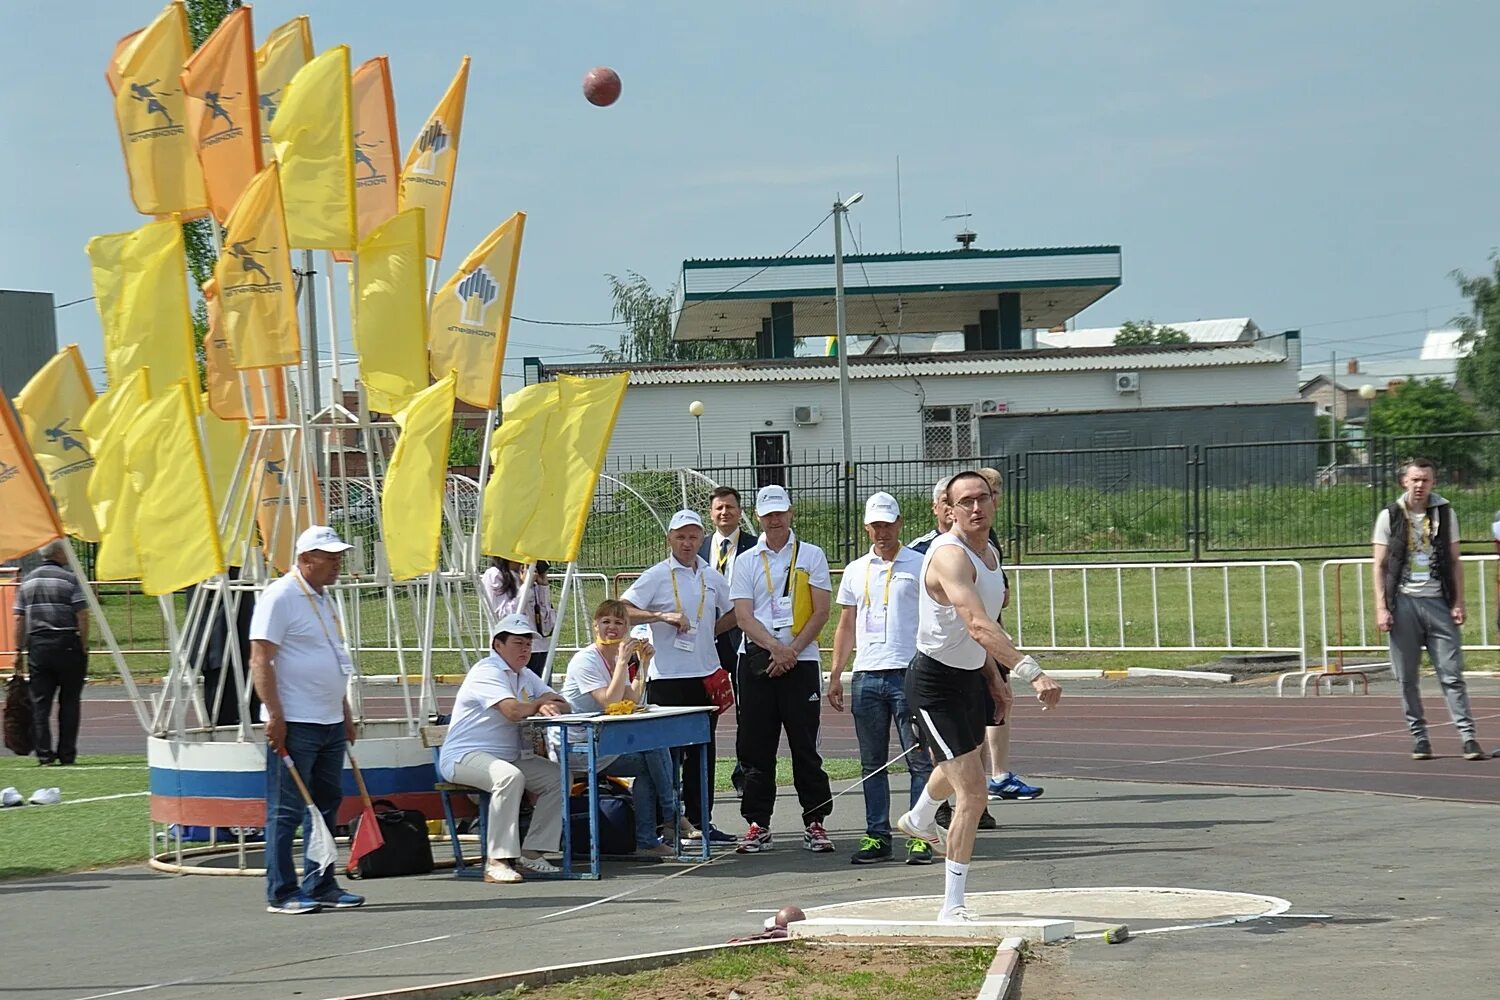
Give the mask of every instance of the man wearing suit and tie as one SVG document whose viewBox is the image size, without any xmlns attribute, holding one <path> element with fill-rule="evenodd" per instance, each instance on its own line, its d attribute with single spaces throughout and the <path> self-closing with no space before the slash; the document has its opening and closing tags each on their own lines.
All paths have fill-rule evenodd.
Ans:
<svg viewBox="0 0 1500 1000">
<path fill-rule="evenodd" d="M 709 515 L 714 531 L 706 537 L 698 554 L 727 579 L 731 578 L 737 556 L 755 546 L 757 538 L 754 533 L 741 530 L 742 518 L 741 497 L 733 487 L 721 486 L 712 491 Z M 716 650 L 720 664 L 734 679 L 742 633 L 737 626 L 719 635 L 716 640 Z M 743 773 L 737 762 L 732 775 L 733 785 L 737 795 L 742 789 Z"/>
</svg>

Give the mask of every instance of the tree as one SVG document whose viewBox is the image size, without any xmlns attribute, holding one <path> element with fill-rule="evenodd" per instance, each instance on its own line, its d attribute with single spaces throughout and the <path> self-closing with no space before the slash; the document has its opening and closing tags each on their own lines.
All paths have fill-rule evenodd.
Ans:
<svg viewBox="0 0 1500 1000">
<path fill-rule="evenodd" d="M 612 300 L 612 318 L 625 323 L 617 349 L 595 343 L 590 349 L 600 354 L 606 363 L 627 363 L 698 360 L 729 360 L 755 357 L 755 339 L 674 341 L 671 335 L 674 323 L 673 293 L 671 289 L 659 294 L 652 289 L 646 278 L 634 272 L 629 272 L 626 279 L 607 274 Z"/>
<path fill-rule="evenodd" d="M 481 433 L 475 429 L 456 425 L 451 434 L 448 461 L 449 467 L 479 466 L 482 441 Z"/>
<path fill-rule="evenodd" d="M 1366 425 L 1369 436 L 1400 439 L 1391 442 L 1391 458 L 1398 462 L 1415 455 L 1427 456 L 1437 463 L 1440 473 L 1446 478 L 1462 480 L 1475 470 L 1478 464 L 1477 441 L 1469 437 L 1445 438 L 1437 435 L 1471 433 L 1481 429 L 1481 422 L 1474 406 L 1455 389 L 1446 385 L 1439 379 L 1403 381 L 1371 403 Z"/>
<path fill-rule="evenodd" d="M 1323 414 L 1316 417 L 1317 435 L 1319 439 L 1337 442 L 1329 448 L 1335 463 L 1341 465 L 1353 464 L 1356 458 L 1355 452 L 1349 440 L 1346 421 L 1341 419 L 1336 421 L 1331 415 Z M 1318 461 L 1322 461 L 1322 455 Z"/>
<path fill-rule="evenodd" d="M 1461 292 L 1471 303 L 1471 314 L 1453 318 L 1453 322 L 1463 333 L 1460 344 L 1469 351 L 1458 363 L 1458 379 L 1492 421 L 1500 420 L 1500 337 L 1482 335 L 1487 331 L 1500 331 L 1500 255 L 1491 253 L 1492 274 L 1471 276 L 1457 270 L 1453 274 Z"/>
<path fill-rule="evenodd" d="M 1141 346 L 1187 344 L 1191 341 L 1185 331 L 1169 326 L 1156 324 L 1152 319 L 1143 321 L 1128 320 L 1121 326 L 1114 340 L 1115 346 Z"/>
</svg>

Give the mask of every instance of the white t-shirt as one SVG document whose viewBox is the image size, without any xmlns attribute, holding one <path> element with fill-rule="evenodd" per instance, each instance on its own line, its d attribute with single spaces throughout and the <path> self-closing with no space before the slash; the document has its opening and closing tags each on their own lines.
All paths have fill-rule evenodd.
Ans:
<svg viewBox="0 0 1500 1000">
<path fill-rule="evenodd" d="M 800 541 L 792 532 L 780 552 L 773 552 L 767 547 L 764 534 L 757 542 L 756 546 L 746 551 L 737 563 L 730 589 L 731 599 L 752 599 L 754 618 L 781 642 L 790 643 L 794 635 L 790 626 L 775 628 L 777 602 L 784 600 L 790 602 L 792 590 L 787 581 L 795 551 L 797 567 L 808 572 L 810 587 L 831 593 L 832 585 L 826 556 L 817 545 Z M 818 642 L 812 641 L 798 655 L 798 659 L 819 662 Z M 792 604 L 787 602 L 784 615 L 790 619 Z M 740 653 L 745 652 L 747 637 L 741 641 Z M 769 565 L 769 579 L 766 571 Z"/>
<path fill-rule="evenodd" d="M 329 593 L 319 593 L 294 570 L 268 585 L 255 604 L 250 629 L 250 639 L 272 642 L 278 647 L 273 661 L 283 717 L 286 722 L 330 724 L 343 722 L 346 686 L 355 668 L 344 638 L 336 605 Z M 261 709 L 262 722 L 269 718 L 264 704 Z"/>
<path fill-rule="evenodd" d="M 650 622 L 654 652 L 647 679 L 706 677 L 719 669 L 714 630 L 717 619 L 732 609 L 729 583 L 701 558 L 696 557 L 694 566 L 685 566 L 670 554 L 666 559 L 648 568 L 622 595 L 622 600 L 638 609 L 655 612 L 682 612 L 692 624 L 690 634 L 680 633 L 674 626 L 660 622 Z"/>
<path fill-rule="evenodd" d="M 439 770 L 445 780 L 452 780 L 452 767 L 467 754 L 476 751 L 488 753 L 507 761 L 519 760 L 523 752 L 523 724 L 511 721 L 494 707 L 504 700 L 532 701 L 551 690 L 536 674 L 525 668 L 517 673 L 493 653 L 473 665 L 467 674 L 456 696 L 452 716 L 439 759 Z M 530 745 L 524 745 L 525 752 L 530 753 Z"/>
<path fill-rule="evenodd" d="M 613 678 L 613 661 L 606 662 L 596 645 L 591 645 L 575 653 L 569 661 L 563 685 L 560 692 L 576 713 L 597 713 L 604 708 L 594 696 L 594 692 L 608 688 Z M 555 755 L 560 738 L 560 730 L 554 729 L 548 733 L 549 743 Z M 570 730 L 570 742 L 578 743 L 583 741 L 585 734 L 582 729 Z M 598 759 L 597 766 L 602 768 L 616 758 L 611 756 Z M 625 697 L 631 696 L 627 690 Z"/>
<path fill-rule="evenodd" d="M 856 649 L 852 671 L 906 669 L 915 653 L 922 555 L 903 545 L 891 562 L 881 559 L 873 550 L 848 564 L 842 576 L 837 597 L 837 604 L 855 609 L 855 633 Z"/>
<path fill-rule="evenodd" d="M 532 592 L 525 607 L 520 607 L 520 583 L 514 596 L 507 597 L 502 593 L 501 584 L 502 574 L 498 567 L 491 566 L 481 576 L 481 585 L 486 601 L 497 621 L 511 614 L 519 613 L 526 617 L 537 633 L 533 638 L 533 654 L 550 650 L 550 638 L 555 628 L 555 612 L 550 601 L 550 585 L 544 587 L 534 580 Z"/>
</svg>

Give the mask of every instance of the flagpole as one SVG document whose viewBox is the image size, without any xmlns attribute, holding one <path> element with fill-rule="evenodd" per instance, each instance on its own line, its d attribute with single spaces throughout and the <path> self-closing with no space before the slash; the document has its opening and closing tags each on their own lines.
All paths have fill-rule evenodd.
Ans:
<svg viewBox="0 0 1500 1000">
<path fill-rule="evenodd" d="M 152 721 L 148 716 L 133 676 L 117 644 L 116 639 L 96 595 L 93 585 L 87 578 L 71 543 L 65 538 L 64 549 L 70 569 L 79 583 L 89 610 L 91 620 L 97 623 L 100 636 L 107 648 L 126 689 L 130 703 L 134 709 L 143 728 L 149 735 L 153 730 Z"/>
<path fill-rule="evenodd" d="M 554 660 L 557 652 L 559 636 L 558 629 L 561 619 L 561 615 L 555 615 L 553 632 L 545 660 L 542 677 L 543 682 L 550 686 Z M 577 566 L 576 561 L 569 561 L 566 566 L 564 577 L 559 596 L 558 609 L 565 609 L 572 588 Z"/>
</svg>

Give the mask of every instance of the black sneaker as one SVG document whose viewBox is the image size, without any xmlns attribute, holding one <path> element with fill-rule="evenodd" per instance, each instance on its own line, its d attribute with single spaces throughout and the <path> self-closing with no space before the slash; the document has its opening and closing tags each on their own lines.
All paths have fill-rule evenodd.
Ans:
<svg viewBox="0 0 1500 1000">
<path fill-rule="evenodd" d="M 987 807 L 979 818 L 978 825 L 978 830 L 993 830 L 997 828 L 997 822 Z"/>
<path fill-rule="evenodd" d="M 850 862 L 857 865 L 877 863 L 892 860 L 892 849 L 889 843 L 877 837 L 865 836 L 861 840 L 859 850 L 852 855 Z"/>
<path fill-rule="evenodd" d="M 1425 738 L 1420 738 L 1415 741 L 1411 755 L 1412 759 L 1417 760 L 1430 760 L 1433 756 L 1430 742 Z M 1475 746 L 1477 750 L 1477 744 Z"/>
<path fill-rule="evenodd" d="M 935 820 L 936 825 L 946 830 L 951 826 L 952 816 L 952 806 L 948 803 L 944 801 L 939 807 L 936 813 Z"/>
<path fill-rule="evenodd" d="M 1477 740 L 1470 739 L 1463 742 L 1463 755 L 1466 760 L 1473 761 L 1481 761 L 1487 759 L 1488 755 L 1482 750 Z"/>
</svg>

